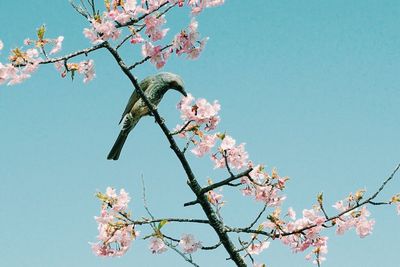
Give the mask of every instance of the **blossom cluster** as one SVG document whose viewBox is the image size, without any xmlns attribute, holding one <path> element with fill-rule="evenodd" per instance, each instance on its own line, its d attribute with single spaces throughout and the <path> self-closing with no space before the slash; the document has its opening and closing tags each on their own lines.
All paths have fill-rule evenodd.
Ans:
<svg viewBox="0 0 400 267">
<path fill-rule="evenodd" d="M 192 234 L 183 234 L 180 239 L 178 243 L 179 247 L 182 249 L 183 253 L 190 254 L 194 253 L 199 249 L 203 246 L 202 245 L 201 242 L 197 241 L 195 238 Z M 167 251 L 167 247 L 166 242 L 163 238 L 162 236 L 155 236 L 157 237 L 153 237 L 150 239 L 149 250 L 154 254 L 160 254 L 166 251 Z"/>
<path fill-rule="evenodd" d="M 371 233 L 375 223 L 374 219 L 368 220 L 370 213 L 364 205 L 362 208 L 355 208 L 360 200 L 361 200 L 365 190 L 358 190 L 355 194 L 351 194 L 346 198 L 337 202 L 333 206 L 336 210 L 343 214 L 334 221 L 337 226 L 336 233 L 340 235 L 344 234 L 348 229 L 355 228 L 356 232 L 362 239 Z"/>
<path fill-rule="evenodd" d="M 186 54 L 188 59 L 196 59 L 204 48 L 208 38 L 201 39 L 198 30 L 198 21 L 193 17 L 187 29 L 183 30 L 174 36 L 170 45 L 164 45 L 155 43 L 165 38 L 169 30 L 165 25 L 167 21 L 164 14 L 159 12 L 160 8 L 168 4 L 172 7 L 173 5 L 184 6 L 185 1 L 179 0 L 164 0 L 142 1 L 138 4 L 136 0 L 113 0 L 112 2 L 105 0 L 105 11 L 101 14 L 97 14 L 89 19 L 91 26 L 90 28 L 84 28 L 83 33 L 94 45 L 111 39 L 116 40 L 120 37 L 122 30 L 117 26 L 129 25 L 131 44 L 141 44 L 141 51 L 144 58 L 150 58 L 150 62 L 154 64 L 158 69 L 163 67 L 172 53 L 179 55 Z M 185 2 L 191 9 L 192 15 L 197 15 L 206 8 L 221 5 L 225 1 L 217 0 L 203 0 L 199 1 L 189 0 Z M 143 18 L 143 24 L 137 23 Z M 139 33 L 144 29 L 144 36 Z"/>
<path fill-rule="evenodd" d="M 46 59 L 47 57 L 46 49 L 48 45 L 52 45 L 49 55 L 55 54 L 61 50 L 64 37 L 60 36 L 54 39 L 45 38 L 45 34 L 46 30 L 45 26 L 42 26 L 37 29 L 37 39 L 34 40 L 27 38 L 23 41 L 24 46 L 30 46 L 30 48 L 16 48 L 12 49 L 8 57 L 9 63 L 3 64 L 0 61 L 0 84 L 7 83 L 7 85 L 14 85 L 22 82 L 31 77 L 31 74 L 35 72 L 38 68 L 40 63 L 44 61 L 43 55 Z M 0 41 L 0 50 L 2 50 L 4 46 L 3 42 Z"/>
<path fill-rule="evenodd" d="M 129 219 L 129 215 L 126 210 L 127 209 L 130 198 L 127 192 L 123 189 L 121 189 L 118 195 L 115 189 L 108 187 L 105 194 L 99 192 L 97 196 L 102 202 L 102 206 L 100 216 L 94 218 L 98 224 L 98 229 L 99 233 L 97 237 L 98 242 L 92 244 L 92 251 L 97 255 L 110 257 L 121 256 L 125 254 L 129 248 L 133 239 L 137 237 L 139 233 L 135 231 L 134 226 Z"/>
<path fill-rule="evenodd" d="M 90 81 L 95 78 L 94 61 L 92 60 L 85 60 L 87 61 L 82 61 L 78 63 L 67 63 L 64 61 L 59 61 L 55 63 L 54 64 L 56 69 L 60 72 L 62 77 L 66 77 L 67 73 L 71 74 L 72 80 L 74 77 L 76 72 L 84 76 L 83 82 L 86 83 Z"/>
<path fill-rule="evenodd" d="M 274 168 L 271 174 L 266 173 L 264 166 L 260 165 L 255 166 L 249 159 L 244 143 L 237 145 L 235 139 L 225 133 L 212 133 L 216 128 L 220 120 L 218 114 L 220 107 L 219 102 L 210 103 L 206 100 L 201 98 L 196 100 L 192 95 L 188 94 L 188 96 L 182 98 L 177 107 L 181 114 L 181 118 L 184 124 L 179 124 L 175 127 L 175 131 L 181 138 L 185 138 L 195 145 L 191 152 L 198 157 L 202 157 L 209 154 L 214 164 L 214 168 L 224 168 L 240 170 L 245 168 L 252 169 L 249 175 L 242 177 L 241 182 L 245 187 L 242 191 L 243 195 L 252 196 L 258 201 L 262 201 L 271 207 L 279 206 L 285 198 L 278 193 L 285 188 L 285 184 L 288 179 L 287 177 L 280 177 Z M 211 201 L 217 197 L 210 197 Z M 219 194 L 214 193 L 220 199 Z"/>
</svg>

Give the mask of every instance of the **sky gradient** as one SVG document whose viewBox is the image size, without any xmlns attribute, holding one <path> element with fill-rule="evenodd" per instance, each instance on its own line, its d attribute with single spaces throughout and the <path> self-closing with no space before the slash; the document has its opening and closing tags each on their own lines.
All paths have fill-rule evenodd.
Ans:
<svg viewBox="0 0 400 267">
<path fill-rule="evenodd" d="M 245 142 L 251 159 L 257 163 L 264 163 L 269 169 L 276 167 L 281 175 L 291 177 L 287 186 L 285 208 L 292 207 L 300 214 L 302 209 L 312 207 L 318 192 L 324 192 L 328 213 L 335 213 L 330 205 L 361 188 L 374 192 L 400 161 L 400 78 L 400 2 L 395 0 L 333 1 L 227 1 L 225 5 L 205 11 L 198 19 L 200 34 L 211 37 L 205 50 L 197 61 L 173 57 L 163 69 L 182 75 L 189 93 L 212 101 L 217 98 L 222 105 L 220 131 L 226 131 L 239 142 Z M 95 60 L 97 77 L 88 84 L 83 84 L 80 76 L 75 80 L 61 79 L 53 66 L 44 66 L 25 83 L 12 87 L 0 86 L 0 178 L 2 192 L 0 196 L 0 265 L 13 267 L 128 266 L 189 266 L 172 251 L 154 257 L 147 248 L 148 241 L 137 240 L 125 257 L 114 259 L 102 259 L 93 255 L 87 242 L 95 241 L 97 226 L 93 218 L 99 211 L 100 206 L 93 194 L 110 186 L 126 189 L 132 195 L 131 209 L 138 218 L 146 215 L 142 203 L 141 175 L 145 181 L 149 207 L 156 216 L 204 218 L 199 207 L 183 208 L 182 204 L 193 199 L 183 171 L 164 137 L 152 118 L 143 119 L 129 137 L 118 162 L 107 161 L 106 157 L 119 131 L 118 121 L 132 90 L 132 86 L 106 51 L 97 51 L 89 56 Z M 2 63 L 9 49 L 22 44 L 23 38 L 34 37 L 36 28 L 45 22 L 48 36 L 65 36 L 62 54 L 91 46 L 81 33 L 88 23 L 70 7 L 67 0 L 0 1 L 0 38 L 6 45 L 0 57 Z M 376 219 L 373 234 L 361 240 L 352 229 L 343 236 L 336 236 L 332 230 L 324 232 L 329 236 L 326 267 L 342 266 L 397 266 L 400 235 L 399 220 L 394 207 L 371 207 L 372 217 Z M 261 204 L 242 197 L 238 190 L 227 188 L 223 192 L 228 203 L 224 209 L 224 221 L 237 226 L 247 224 L 256 215 Z M 307 253 L 293 254 L 277 240 L 256 260 L 272 267 L 295 266 L 313 266 L 303 258 Z M 167 229 L 175 236 L 190 232 L 204 240 L 204 245 L 212 245 L 217 237 L 209 228 L 170 224 Z M 227 175 L 214 171 L 211 161 L 188 156 L 195 173 L 203 185 L 210 176 L 216 181 Z M 165 96 L 159 110 L 169 126 L 174 127 L 179 121 L 176 105 L 180 96 L 174 91 Z M 200 266 L 232 266 L 225 259 L 227 253 L 221 248 L 213 252 L 200 252 L 193 257 Z M 167 39 L 191 21 L 186 12 L 174 12 L 166 16 L 171 32 Z M 382 193 L 380 200 L 386 200 L 400 190 L 400 175 Z M 148 63 L 134 71 L 139 80 L 158 71 Z M 122 53 L 133 62 L 139 51 L 129 46 Z M 147 228 L 140 228 L 143 237 L 150 232 Z"/>
</svg>

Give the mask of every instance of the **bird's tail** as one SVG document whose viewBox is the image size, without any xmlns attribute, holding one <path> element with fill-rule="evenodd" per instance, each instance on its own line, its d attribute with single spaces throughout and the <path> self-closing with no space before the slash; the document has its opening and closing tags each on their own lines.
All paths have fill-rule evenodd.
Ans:
<svg viewBox="0 0 400 267">
<path fill-rule="evenodd" d="M 108 160 L 118 160 L 119 157 L 122 149 L 126 140 L 128 136 L 128 132 L 121 130 L 118 137 L 115 142 L 112 148 L 107 157 Z"/>
<path fill-rule="evenodd" d="M 119 134 L 119 135 L 112 148 L 107 157 L 108 160 L 118 160 L 119 157 L 122 149 L 130 131 L 135 127 L 138 122 L 140 118 L 141 117 L 134 117 L 129 113 L 123 117 L 122 125 L 122 129 Z"/>
</svg>

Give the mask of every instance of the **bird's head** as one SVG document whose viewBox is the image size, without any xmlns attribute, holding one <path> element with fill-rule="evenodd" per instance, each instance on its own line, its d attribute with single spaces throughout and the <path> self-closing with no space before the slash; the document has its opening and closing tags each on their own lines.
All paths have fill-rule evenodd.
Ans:
<svg viewBox="0 0 400 267">
<path fill-rule="evenodd" d="M 181 77 L 178 75 L 172 73 L 166 72 L 165 72 L 158 74 L 161 76 L 163 81 L 167 84 L 170 89 L 173 89 L 179 92 L 186 97 L 187 95 L 187 94 L 185 90 L 184 83 Z"/>
</svg>

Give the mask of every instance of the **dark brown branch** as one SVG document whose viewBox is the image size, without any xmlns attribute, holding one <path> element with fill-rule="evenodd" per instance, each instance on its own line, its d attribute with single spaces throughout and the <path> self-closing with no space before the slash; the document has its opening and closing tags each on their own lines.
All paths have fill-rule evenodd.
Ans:
<svg viewBox="0 0 400 267">
<path fill-rule="evenodd" d="M 228 184 L 235 180 L 236 180 L 249 175 L 249 174 L 253 169 L 251 168 L 238 174 L 230 177 L 221 181 L 208 186 L 201 189 L 201 193 L 203 194 L 207 192 L 223 186 Z"/>
<path fill-rule="evenodd" d="M 217 217 L 212 207 L 207 198 L 204 194 L 201 194 L 201 187 L 197 181 L 195 176 L 184 154 L 180 150 L 173 137 L 169 134 L 170 132 L 163 120 L 157 111 L 149 101 L 140 87 L 136 79 L 132 74 L 116 50 L 111 47 L 108 42 L 105 42 L 105 46 L 117 62 L 123 72 L 130 80 L 143 101 L 146 105 L 160 127 L 170 144 L 170 147 L 178 158 L 187 176 L 189 186 L 196 196 L 201 206 L 209 221 L 210 226 L 212 226 L 229 255 L 238 267 L 245 267 L 246 265 L 239 253 L 235 252 L 237 250 L 225 230 L 222 222 Z"/>
<path fill-rule="evenodd" d="M 204 246 L 200 249 L 205 250 L 213 250 L 217 248 L 221 245 L 221 242 L 218 242 L 218 243 L 212 246 Z"/>
<path fill-rule="evenodd" d="M 236 175 L 230 177 L 221 181 L 208 186 L 201 189 L 200 193 L 203 194 L 204 194 L 210 191 L 223 186 L 226 185 L 231 185 L 231 182 L 235 180 L 239 179 L 245 176 L 248 176 L 249 174 L 252 170 L 252 168 L 249 169 Z M 194 200 L 186 203 L 184 203 L 184 207 L 190 206 L 193 205 L 197 204 L 200 202 L 198 200 Z"/>
<path fill-rule="evenodd" d="M 142 225 L 160 222 L 164 221 L 171 222 L 190 223 L 209 224 L 209 221 L 207 220 L 197 219 L 193 219 L 175 218 L 162 218 L 158 219 L 149 219 L 151 220 L 145 219 L 141 220 L 131 221 L 134 225 Z"/>
<path fill-rule="evenodd" d="M 181 133 L 186 130 L 186 129 L 193 120 L 189 120 L 180 130 L 170 133 L 170 135 L 176 135 Z"/>
<path fill-rule="evenodd" d="M 106 43 L 104 42 L 99 44 L 98 44 L 88 48 L 80 50 L 70 54 L 66 55 L 62 57 L 52 58 L 45 60 L 39 63 L 40 64 L 42 65 L 55 63 L 61 61 L 66 61 L 70 59 L 84 54 L 85 55 L 87 56 L 89 53 L 94 51 L 105 47 L 106 45 Z M 16 67 L 22 67 L 26 65 L 27 64 L 20 64 Z"/>
</svg>

